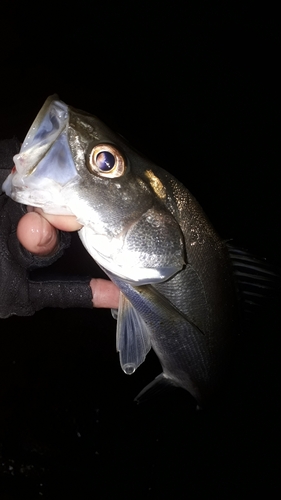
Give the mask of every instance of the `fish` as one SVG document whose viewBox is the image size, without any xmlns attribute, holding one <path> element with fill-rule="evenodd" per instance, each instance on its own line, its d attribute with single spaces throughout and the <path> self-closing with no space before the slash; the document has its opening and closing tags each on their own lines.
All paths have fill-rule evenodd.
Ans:
<svg viewBox="0 0 281 500">
<path fill-rule="evenodd" d="M 117 316 L 116 343 L 122 369 L 127 374 L 132 374 L 144 361 L 151 347 L 156 354 L 164 371 L 136 397 L 140 401 L 166 387 L 179 387 L 188 391 L 202 408 L 224 390 L 226 376 L 232 359 L 239 330 L 239 308 L 231 258 L 227 244 L 217 233 L 197 201 L 187 188 L 172 175 L 132 148 L 123 137 L 114 132 L 95 116 L 67 105 L 55 95 L 49 97 L 38 114 L 22 144 L 20 152 L 13 158 L 15 166 L 3 185 L 4 192 L 17 202 L 41 208 L 47 214 L 74 215 L 82 226 L 79 236 L 85 248 L 106 274 L 120 288 L 120 298 Z"/>
</svg>

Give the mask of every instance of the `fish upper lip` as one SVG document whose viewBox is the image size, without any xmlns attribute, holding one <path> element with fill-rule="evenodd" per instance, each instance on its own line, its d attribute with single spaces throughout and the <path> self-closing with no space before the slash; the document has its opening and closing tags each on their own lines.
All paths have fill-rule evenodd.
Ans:
<svg viewBox="0 0 281 500">
<path fill-rule="evenodd" d="M 45 102 L 43 106 L 37 115 L 26 136 L 21 146 L 20 152 L 14 156 L 15 167 L 18 172 L 24 174 L 30 174 L 36 170 L 38 165 L 48 154 L 54 145 L 65 132 L 68 126 L 69 118 L 69 113 L 67 105 L 58 99 L 58 96 L 54 95 L 49 97 Z"/>
</svg>

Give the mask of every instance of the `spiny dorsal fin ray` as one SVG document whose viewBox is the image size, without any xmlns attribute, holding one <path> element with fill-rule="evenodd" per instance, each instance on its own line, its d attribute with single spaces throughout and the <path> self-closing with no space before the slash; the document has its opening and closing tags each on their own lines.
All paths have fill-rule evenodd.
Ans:
<svg viewBox="0 0 281 500">
<path fill-rule="evenodd" d="M 265 302 L 281 294 L 281 270 L 271 264 L 265 259 L 257 257 L 246 251 L 228 244 L 227 245 L 233 268 L 233 272 L 235 280 L 236 286 L 243 312 L 248 313 L 254 312 L 258 306 L 262 306 Z"/>
</svg>

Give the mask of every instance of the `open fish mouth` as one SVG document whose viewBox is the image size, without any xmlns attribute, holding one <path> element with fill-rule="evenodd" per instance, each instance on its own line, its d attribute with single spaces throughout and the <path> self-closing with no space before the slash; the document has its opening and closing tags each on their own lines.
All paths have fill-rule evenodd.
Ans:
<svg viewBox="0 0 281 500">
<path fill-rule="evenodd" d="M 185 264 L 183 252 L 182 234 L 177 222 L 159 200 L 155 196 L 155 190 L 145 184 L 144 179 L 136 179 L 134 171 L 130 171 L 130 161 L 136 162 L 133 150 L 126 155 L 123 151 L 123 141 L 95 117 L 70 107 L 63 102 L 56 95 L 48 98 L 36 117 L 25 138 L 19 153 L 14 158 L 15 166 L 3 185 L 3 191 L 16 201 L 28 205 L 41 208 L 45 213 L 57 215 L 74 215 L 82 226 L 79 235 L 85 247 L 98 264 L 109 272 L 138 285 L 164 281 L 180 271 Z M 147 183 L 150 176 L 145 176 Z M 169 240 L 168 251 L 166 244 Z"/>
<path fill-rule="evenodd" d="M 74 213 L 66 205 L 61 195 L 62 188 L 74 180 L 78 176 L 69 145 L 68 138 L 69 110 L 67 105 L 58 100 L 57 96 L 51 96 L 46 101 L 35 119 L 24 140 L 19 153 L 14 156 L 14 168 L 3 184 L 3 190 L 12 198 L 19 202 L 43 208 L 46 213 L 61 215 Z"/>
</svg>

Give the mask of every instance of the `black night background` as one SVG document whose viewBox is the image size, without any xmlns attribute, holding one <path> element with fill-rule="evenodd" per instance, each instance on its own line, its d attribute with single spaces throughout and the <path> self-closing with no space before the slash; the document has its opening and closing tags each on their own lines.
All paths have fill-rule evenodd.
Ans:
<svg viewBox="0 0 281 500">
<path fill-rule="evenodd" d="M 12 3 L 1 19 L 1 50 L 0 139 L 16 136 L 22 141 L 47 96 L 56 93 L 66 103 L 94 114 L 126 138 L 138 150 L 181 180 L 196 197 L 221 236 L 278 265 L 280 258 L 280 176 L 280 101 L 280 32 L 277 14 L 265 3 L 262 8 L 251 2 L 154 2 L 81 2 L 59 14 L 55 3 L 37 7 L 37 12 L 22 5 L 15 14 Z M 279 320 L 280 296 L 257 313 L 239 337 L 237 354 L 226 394 L 215 407 L 197 412 L 192 398 L 182 390 L 171 391 L 141 405 L 132 402 L 136 394 L 160 372 L 159 362 L 152 353 L 133 376 L 126 376 L 121 370 L 115 348 L 115 322 L 108 310 L 43 310 L 30 317 L 1 319 L 0 347 L 0 499 L 28 498 L 105 498 L 120 497 L 146 498 L 233 499 L 252 498 L 258 494 L 277 495 L 280 490 L 280 331 Z M 71 248 L 47 273 L 103 275 L 74 234 Z"/>
</svg>

